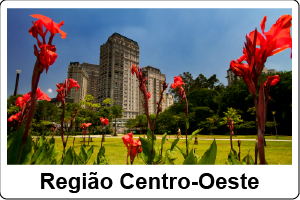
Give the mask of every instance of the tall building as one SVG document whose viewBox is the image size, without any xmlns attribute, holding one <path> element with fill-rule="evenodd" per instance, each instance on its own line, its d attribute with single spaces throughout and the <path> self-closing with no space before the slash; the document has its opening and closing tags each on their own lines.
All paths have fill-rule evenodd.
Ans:
<svg viewBox="0 0 300 200">
<path fill-rule="evenodd" d="M 174 99 L 172 94 L 170 93 L 166 93 L 166 97 L 165 101 L 166 107 L 167 108 L 173 105 L 174 103 Z"/>
<path fill-rule="evenodd" d="M 88 95 L 92 95 L 94 98 L 93 104 L 94 103 L 101 103 L 97 101 L 98 96 L 98 92 L 99 74 L 99 65 L 86 63 L 82 63 L 81 66 L 82 67 L 84 68 L 85 72 L 87 72 L 89 79 L 88 77 L 87 89 L 87 93 Z"/>
<path fill-rule="evenodd" d="M 226 77 L 228 81 L 228 86 L 235 80 L 242 78 L 240 77 L 235 75 L 230 68 L 227 70 L 227 76 Z"/>
<path fill-rule="evenodd" d="M 139 65 L 139 47 L 137 42 L 133 40 L 121 35 L 117 33 L 113 33 L 108 39 L 106 43 L 100 46 L 99 75 L 98 98 L 98 102 L 101 103 L 107 98 L 114 100 L 114 105 L 121 105 L 124 111 L 122 119 L 117 119 L 122 126 L 127 119 L 132 118 L 139 114 L 139 93 L 138 82 L 135 75 L 132 75 L 129 66 L 133 67 L 132 64 Z"/>
<path fill-rule="evenodd" d="M 88 74 L 85 70 L 79 63 L 80 62 L 70 62 L 70 64 L 68 68 L 68 79 L 71 78 L 75 80 L 79 84 L 80 88 L 76 91 L 75 87 L 71 89 L 67 97 L 67 99 L 72 99 L 74 103 L 78 103 L 83 100 L 87 94 L 88 78 L 89 78 Z"/>
<path fill-rule="evenodd" d="M 147 91 L 151 94 L 151 96 L 148 103 L 149 109 L 149 114 L 156 114 L 157 112 L 157 104 L 160 98 L 160 93 L 162 89 L 162 82 L 167 80 L 166 79 L 166 75 L 161 73 L 160 69 L 151 66 L 147 66 L 141 69 L 144 74 L 145 72 L 145 76 L 148 77 L 146 84 Z M 166 91 L 164 91 L 163 96 L 164 100 L 162 103 L 162 111 L 163 111 L 172 104 L 170 104 L 173 99 L 173 98 L 172 94 L 171 96 L 166 94 Z M 140 108 L 139 114 L 144 114 L 145 112 L 143 106 L 142 101 L 144 102 L 144 96 L 140 91 L 140 99 L 143 100 L 138 103 Z"/>
</svg>

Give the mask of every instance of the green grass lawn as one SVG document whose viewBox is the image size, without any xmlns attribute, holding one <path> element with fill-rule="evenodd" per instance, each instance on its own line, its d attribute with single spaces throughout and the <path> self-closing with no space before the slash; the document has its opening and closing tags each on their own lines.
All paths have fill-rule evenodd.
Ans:
<svg viewBox="0 0 300 200">
<path fill-rule="evenodd" d="M 292 142 L 279 141 L 267 141 L 267 146 L 265 147 L 266 159 L 269 165 L 288 165 L 292 164 Z M 194 139 L 190 144 L 189 148 L 195 148 L 196 152 L 199 156 L 202 156 L 212 143 L 212 140 L 201 140 L 201 138 L 216 138 L 217 148 L 217 155 L 216 164 L 221 165 L 226 164 L 227 157 L 230 150 L 230 141 L 217 139 L 228 139 L 230 136 L 216 136 L 198 135 L 198 145 L 194 145 Z M 121 138 L 107 137 L 104 143 L 106 153 L 105 154 L 107 160 L 110 165 L 126 165 L 127 149 L 123 142 Z M 249 148 L 250 150 L 250 154 L 254 160 L 254 155 L 255 141 L 247 141 L 242 139 L 255 139 L 257 136 L 237 136 L 232 139 L 238 139 L 242 140 L 241 147 L 241 159 L 247 155 Z M 93 164 L 96 158 L 98 152 L 101 145 L 101 138 L 93 138 L 93 142 L 90 142 L 90 145 L 94 145 L 94 152 L 88 163 L 89 164 Z M 168 137 L 163 150 L 163 154 L 165 157 L 165 151 L 171 147 L 171 143 L 175 138 L 175 136 Z M 76 138 L 74 145 L 76 153 L 79 154 L 81 144 L 83 144 L 82 138 Z M 61 138 L 56 137 L 55 139 L 58 146 L 57 150 L 62 152 L 63 148 Z M 177 164 L 183 164 L 184 158 L 178 150 L 178 159 L 174 162 Z M 180 140 L 177 145 L 183 150 L 185 150 L 185 140 Z M 279 136 L 277 140 L 290 140 L 293 138 L 290 136 Z M 144 164 L 141 158 L 136 158 L 134 162 L 135 165 L 139 165 Z M 67 148 L 73 144 L 73 137 L 69 137 Z M 237 141 L 233 141 L 234 150 L 238 151 Z M 266 139 L 274 139 L 276 140 L 276 136 L 266 136 Z M 161 136 L 157 136 L 157 143 L 161 143 Z M 58 153 L 58 159 L 61 157 L 62 153 Z M 91 147 L 87 146 L 87 150 Z M 85 144 L 87 145 L 87 139 Z"/>
</svg>

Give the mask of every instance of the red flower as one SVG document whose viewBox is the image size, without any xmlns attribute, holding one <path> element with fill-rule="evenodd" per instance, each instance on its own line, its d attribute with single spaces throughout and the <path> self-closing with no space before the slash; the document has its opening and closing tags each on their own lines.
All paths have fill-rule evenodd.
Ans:
<svg viewBox="0 0 300 200">
<path fill-rule="evenodd" d="M 19 121 L 19 116 L 20 118 L 21 111 L 17 113 L 18 114 L 12 115 L 12 116 L 8 118 L 8 122 L 12 122 L 14 120 Z"/>
<path fill-rule="evenodd" d="M 80 127 L 82 128 L 86 128 L 90 126 L 91 125 L 93 124 L 91 123 L 82 123 Z"/>
<path fill-rule="evenodd" d="M 34 45 L 34 53 L 37 57 L 40 62 L 40 64 L 38 67 L 39 72 L 42 73 L 44 69 L 46 69 L 46 74 L 48 70 L 50 65 L 52 65 L 55 61 L 57 57 L 55 46 L 56 45 L 52 45 L 52 40 L 56 33 L 60 33 L 63 40 L 67 34 L 59 29 L 64 24 L 63 20 L 62 22 L 58 24 L 54 22 L 53 21 L 53 20 L 45 16 L 37 14 L 31 15 L 33 17 L 39 19 L 35 22 L 33 22 L 33 26 L 29 29 L 29 33 L 35 38 L 37 39 L 38 46 L 40 49 L 39 51 L 36 45 Z M 46 43 L 46 39 L 45 37 L 48 31 L 49 31 L 51 35 L 49 39 L 48 43 Z M 39 34 L 42 38 L 42 43 L 39 39 L 38 36 Z M 44 33 L 43 26 L 47 29 Z"/>
<path fill-rule="evenodd" d="M 280 79 L 279 75 L 276 75 L 272 77 L 270 76 L 268 76 L 267 81 L 265 81 L 264 85 L 266 88 L 266 86 L 270 87 L 271 86 L 275 86 L 280 80 Z"/>
<path fill-rule="evenodd" d="M 180 88 L 182 86 L 180 85 L 185 85 L 185 84 L 180 76 L 175 76 L 174 79 L 174 83 L 171 84 L 171 87 L 174 89 L 178 88 L 176 87 Z"/>
<path fill-rule="evenodd" d="M 76 92 L 80 87 L 77 82 L 78 81 L 74 81 L 76 80 L 70 78 L 69 81 L 68 92 L 72 89 L 70 88 L 76 87 Z"/>
<path fill-rule="evenodd" d="M 18 97 L 16 101 L 15 105 L 20 107 L 21 109 L 25 106 L 27 102 L 31 97 L 31 92 L 30 92 L 26 94 L 25 93 L 22 97 Z"/>
<path fill-rule="evenodd" d="M 290 34 L 290 30 L 292 17 L 289 15 L 282 15 L 277 21 L 271 28 L 268 32 L 263 31 L 265 30 L 266 15 L 261 23 L 261 29 L 263 34 L 256 31 L 258 30 L 252 31 L 249 35 L 246 35 L 246 41 L 245 46 L 243 49 L 243 54 L 237 61 L 231 60 L 230 67 L 235 75 L 241 76 L 249 89 L 249 91 L 253 96 L 256 95 L 258 80 L 258 78 L 262 71 L 265 63 L 268 57 L 278 53 L 288 48 L 292 48 L 292 39 Z M 245 61 L 249 64 L 240 63 Z M 260 48 L 255 47 L 259 46 Z"/>
<path fill-rule="evenodd" d="M 40 87 L 38 87 L 36 92 L 37 94 L 37 100 L 42 100 L 51 101 L 51 100 L 48 95 L 43 93 L 40 89 Z"/>
<path fill-rule="evenodd" d="M 47 44 L 39 46 L 41 50 L 40 50 L 38 55 L 39 59 L 43 66 L 46 70 L 46 74 L 48 70 L 50 65 L 52 65 L 55 61 L 57 57 L 57 54 L 54 52 L 56 51 L 55 47 L 51 45 L 45 45 Z M 40 69 L 41 71 L 44 69 Z"/>
<path fill-rule="evenodd" d="M 148 100 L 151 96 L 151 95 L 148 91 L 147 96 L 148 94 Z"/>
<path fill-rule="evenodd" d="M 131 132 L 126 135 L 122 137 L 124 143 L 127 148 L 128 151 L 127 156 L 127 165 L 128 163 L 128 158 L 130 155 L 130 160 L 132 165 L 133 163 L 136 155 L 137 157 L 139 152 L 140 153 L 142 152 L 141 143 L 138 138 L 136 141 L 135 139 L 134 141 L 133 136 L 132 132 Z"/>
<path fill-rule="evenodd" d="M 100 117 L 100 121 L 102 125 L 103 126 L 109 124 L 109 120 L 106 118 L 104 118 Z"/>
<path fill-rule="evenodd" d="M 53 36 L 57 33 L 60 33 L 62 38 L 65 39 L 67 34 L 64 32 L 60 30 L 60 28 L 64 23 L 64 21 L 62 21 L 58 24 L 54 22 L 53 21 L 53 20 L 48 17 L 38 14 L 34 14 L 29 16 L 40 19 L 36 21 L 33 27 L 29 30 L 30 34 L 34 36 L 35 37 L 37 33 L 40 33 L 42 29 L 42 24 Z"/>
<path fill-rule="evenodd" d="M 15 105 L 21 107 L 19 108 L 23 108 L 26 104 L 31 98 L 31 92 L 30 92 L 26 94 L 25 93 L 22 97 L 18 97 L 16 101 Z M 48 95 L 43 93 L 40 89 L 40 87 L 38 87 L 36 92 L 37 94 L 37 100 L 42 100 L 51 101 L 51 100 Z"/>
<path fill-rule="evenodd" d="M 81 124 L 80 128 L 84 128 L 83 129 L 82 133 L 85 134 L 86 134 L 86 128 L 90 126 L 91 125 L 93 124 L 91 123 L 84 123 L 82 124 Z"/>
<path fill-rule="evenodd" d="M 70 78 L 69 80 L 67 79 L 66 78 L 65 83 L 60 83 L 56 84 L 56 85 L 58 89 L 55 90 L 58 92 L 57 97 L 57 101 L 64 100 L 65 100 L 65 98 L 68 94 L 70 90 L 74 87 L 76 87 L 76 92 L 80 87 L 77 82 L 78 81 L 74 81 L 76 80 Z"/>
<path fill-rule="evenodd" d="M 138 73 L 138 71 L 134 63 L 133 64 L 133 68 L 132 66 L 131 71 L 132 75 L 134 75 L 134 73 Z"/>
</svg>

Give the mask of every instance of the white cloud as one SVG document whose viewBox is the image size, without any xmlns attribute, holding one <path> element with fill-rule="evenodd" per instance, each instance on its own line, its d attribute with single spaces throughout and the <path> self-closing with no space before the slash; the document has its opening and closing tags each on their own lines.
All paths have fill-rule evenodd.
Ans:
<svg viewBox="0 0 300 200">
<path fill-rule="evenodd" d="M 46 91 L 48 91 L 48 93 L 52 93 L 52 89 L 50 88 Z"/>
</svg>

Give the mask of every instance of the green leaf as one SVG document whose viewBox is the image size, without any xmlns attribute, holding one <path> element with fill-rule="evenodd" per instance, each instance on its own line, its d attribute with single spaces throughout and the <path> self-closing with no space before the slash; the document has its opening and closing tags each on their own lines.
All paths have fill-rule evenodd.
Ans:
<svg viewBox="0 0 300 200">
<path fill-rule="evenodd" d="M 51 161 L 51 165 L 57 165 L 58 164 L 56 159 L 54 159 Z"/>
<path fill-rule="evenodd" d="M 215 163 L 217 152 L 217 147 L 215 139 L 214 140 L 209 148 L 204 154 L 198 163 L 199 164 L 203 165 L 204 164 L 210 165 L 214 165 Z"/>
<path fill-rule="evenodd" d="M 14 138 L 15 132 L 13 133 L 12 134 L 8 136 L 7 141 L 7 149 L 8 149 L 10 145 Z"/>
<path fill-rule="evenodd" d="M 175 139 L 172 143 L 171 148 L 172 151 L 174 148 L 177 144 L 179 140 L 179 138 Z"/>
<path fill-rule="evenodd" d="M 73 162 L 73 158 L 72 149 L 70 146 L 66 153 L 62 163 L 63 164 L 71 165 Z"/>
<path fill-rule="evenodd" d="M 162 138 L 161 145 L 161 149 L 163 149 L 163 146 L 165 142 L 167 135 L 167 133 L 165 133 Z"/>
<path fill-rule="evenodd" d="M 23 124 L 17 131 L 13 133 L 11 137 L 8 138 L 10 144 L 7 150 L 7 163 L 10 164 L 29 164 L 30 162 L 31 157 L 32 153 L 31 152 L 32 149 L 31 140 L 32 142 L 30 133 L 28 133 L 20 158 L 19 163 L 18 161 L 23 139 L 25 128 Z"/>
<path fill-rule="evenodd" d="M 188 137 L 187 142 L 187 147 L 188 147 L 190 142 L 196 134 L 200 132 L 202 129 L 198 129 L 195 131 Z"/>
<path fill-rule="evenodd" d="M 230 151 L 230 152 L 228 156 L 228 160 L 230 164 L 237 165 L 243 164 L 239 162 L 235 157 L 231 150 Z"/>
<path fill-rule="evenodd" d="M 188 165 L 197 164 L 197 161 L 194 154 L 194 149 L 192 149 L 188 155 L 183 163 L 183 165 Z"/>
<path fill-rule="evenodd" d="M 79 156 L 81 160 L 82 160 L 86 163 L 88 159 L 88 156 L 86 151 L 84 147 L 83 146 L 82 144 L 81 146 Z"/>
<path fill-rule="evenodd" d="M 36 160 L 35 159 L 35 164 L 40 164 L 41 161 L 44 157 L 45 156 L 47 151 L 47 147 L 45 146 L 47 146 L 45 143 L 44 145 L 40 147 L 41 151 L 38 156 Z"/>
<path fill-rule="evenodd" d="M 47 142 L 46 138 L 42 135 L 39 140 L 38 147 L 40 147 L 47 143 Z"/>
<path fill-rule="evenodd" d="M 150 141 L 152 141 L 152 132 L 148 127 L 147 129 L 147 139 Z M 156 141 L 156 137 L 154 134 L 154 141 Z"/>
<path fill-rule="evenodd" d="M 44 146 L 36 150 L 32 156 L 31 160 L 31 164 L 32 162 L 34 164 L 41 153 L 44 147 Z"/>
<path fill-rule="evenodd" d="M 153 156 L 151 161 L 151 157 L 152 143 L 150 141 L 144 138 L 139 137 L 140 142 L 141 140 L 142 151 L 141 156 L 145 163 L 147 164 L 151 164 L 155 156 L 155 149 L 153 149 Z"/>
<path fill-rule="evenodd" d="M 163 164 L 174 165 L 174 160 L 177 158 L 173 158 L 175 157 L 171 154 L 171 150 L 167 150 L 166 153 L 165 160 L 164 158 Z"/>
<path fill-rule="evenodd" d="M 103 164 L 107 164 L 107 162 L 105 158 L 105 148 L 103 145 L 99 150 L 98 154 L 97 155 L 97 165 Z"/>
<path fill-rule="evenodd" d="M 187 155 L 180 147 L 176 145 L 176 147 L 175 145 L 176 149 L 178 149 L 180 151 L 184 158 L 188 157 L 187 156 Z"/>
<path fill-rule="evenodd" d="M 94 147 L 94 146 L 93 144 L 87 152 L 87 159 L 88 161 L 93 153 Z"/>
<path fill-rule="evenodd" d="M 43 165 L 48 163 L 49 165 L 51 160 L 52 154 L 54 154 L 55 150 L 55 146 L 53 145 L 52 144 L 49 150 L 48 150 L 44 157 L 39 164 Z"/>
<path fill-rule="evenodd" d="M 254 165 L 255 164 L 251 156 L 252 155 L 247 154 L 249 155 L 247 155 L 243 158 L 242 162 L 249 165 Z M 247 163 L 247 162 L 249 156 L 249 163 Z"/>
<path fill-rule="evenodd" d="M 155 154 L 153 155 L 155 155 L 153 161 L 153 163 L 159 163 L 161 161 L 162 157 L 162 155 L 160 155 L 160 152 L 158 144 L 157 145 L 156 141 L 154 141 L 154 150 Z"/>
</svg>

